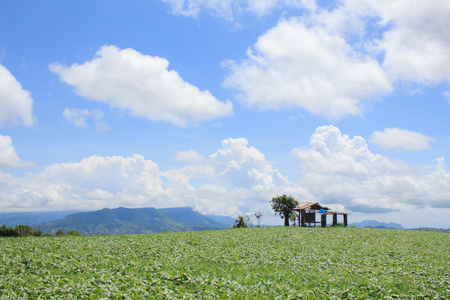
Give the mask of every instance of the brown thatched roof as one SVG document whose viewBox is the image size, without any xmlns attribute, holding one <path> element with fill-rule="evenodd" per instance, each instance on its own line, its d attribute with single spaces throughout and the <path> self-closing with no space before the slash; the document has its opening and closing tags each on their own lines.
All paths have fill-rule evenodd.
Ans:
<svg viewBox="0 0 450 300">
<path fill-rule="evenodd" d="M 301 210 L 305 209 L 310 210 L 318 210 L 322 209 L 327 211 L 330 208 L 323 206 L 322 206 L 317 202 L 300 202 L 299 205 L 293 210 Z"/>
</svg>

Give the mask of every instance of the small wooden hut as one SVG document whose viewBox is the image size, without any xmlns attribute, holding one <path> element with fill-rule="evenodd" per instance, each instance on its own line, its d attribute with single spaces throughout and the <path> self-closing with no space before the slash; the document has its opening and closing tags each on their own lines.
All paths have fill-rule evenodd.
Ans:
<svg viewBox="0 0 450 300">
<path fill-rule="evenodd" d="M 326 227 L 326 219 L 327 215 L 333 215 L 333 225 L 337 225 L 337 216 L 342 214 L 343 218 L 343 226 L 347 226 L 347 213 L 332 211 L 327 207 L 321 205 L 317 202 L 300 202 L 298 206 L 293 210 L 298 212 L 298 225 L 305 228 L 307 223 L 310 228 L 312 223 L 315 228 L 316 224 L 321 224 L 321 227 Z M 320 221 L 316 221 L 316 213 L 320 214 Z"/>
</svg>

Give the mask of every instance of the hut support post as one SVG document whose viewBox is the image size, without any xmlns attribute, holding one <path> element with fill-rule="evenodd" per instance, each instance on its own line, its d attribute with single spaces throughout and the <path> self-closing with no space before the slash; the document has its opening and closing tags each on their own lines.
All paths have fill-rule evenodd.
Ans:
<svg viewBox="0 0 450 300">
<path fill-rule="evenodd" d="M 343 214 L 343 226 L 346 227 L 347 225 L 347 214 Z"/>
<path fill-rule="evenodd" d="M 326 227 L 326 213 L 322 213 L 324 214 L 321 214 L 321 227 Z"/>
<path fill-rule="evenodd" d="M 301 211 L 300 209 L 301 221 L 301 227 L 306 227 L 305 216 L 305 211 L 303 208 Z"/>
<path fill-rule="evenodd" d="M 337 224 L 337 214 L 335 213 L 333 213 L 333 226 L 336 226 Z"/>
</svg>

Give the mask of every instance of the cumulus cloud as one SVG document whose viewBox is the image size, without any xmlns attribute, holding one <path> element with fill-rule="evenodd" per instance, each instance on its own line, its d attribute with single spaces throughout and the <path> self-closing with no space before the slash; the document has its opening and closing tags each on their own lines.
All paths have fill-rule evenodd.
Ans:
<svg viewBox="0 0 450 300">
<path fill-rule="evenodd" d="M 429 85 L 444 83 L 450 81 L 450 69 L 441 67 L 450 64 L 450 34 L 447 29 L 450 25 L 450 3 L 446 0 L 435 0 L 432 4 L 421 0 L 398 0 L 393 3 L 389 0 L 374 1 L 370 0 L 340 0 L 328 2 L 325 7 L 323 2 L 312 0 L 278 0 L 256 1 L 230 0 L 225 1 L 213 0 L 163 0 L 171 5 L 173 14 L 196 17 L 201 11 L 233 21 L 235 17 L 249 12 L 259 16 L 270 14 L 276 8 L 303 8 L 303 16 L 297 19 L 309 29 L 321 27 L 330 36 L 337 36 L 345 40 L 355 48 L 353 54 L 357 57 L 365 59 L 366 55 L 381 62 L 383 69 L 389 77 L 392 82 L 403 81 Z M 282 46 L 289 48 L 293 45 L 289 43 Z M 261 68 L 255 61 L 252 66 Z M 278 31 L 281 37 L 286 32 Z M 267 60 L 262 54 L 261 60 Z M 306 43 L 311 41 L 305 38 Z M 333 52 L 332 46 L 329 50 Z M 315 34 L 311 29 L 311 34 Z"/>
<path fill-rule="evenodd" d="M 12 168 L 21 167 L 27 167 L 35 165 L 31 162 L 25 162 L 20 159 L 16 153 L 14 146 L 12 144 L 12 139 L 8 136 L 6 136 L 0 135 L 0 169 Z"/>
<path fill-rule="evenodd" d="M 405 82 L 430 86 L 450 82 L 450 69 L 441 67 L 450 64 L 450 37 L 448 29 L 450 25 L 450 1 L 438 0 L 431 4 L 418 0 L 400 0 L 393 3 L 387 0 L 377 1 L 359 0 L 336 1 L 325 7 L 313 1 L 306 3 L 302 6 L 309 11 L 301 16 L 287 20 L 282 19 L 278 24 L 259 37 L 258 42 L 247 49 L 247 58 L 241 61 L 227 61 L 223 63 L 231 71 L 223 86 L 237 90 L 239 99 L 251 107 L 276 110 L 293 107 L 299 107 L 311 113 L 335 119 L 351 115 L 361 115 L 368 101 L 381 98 L 392 91 L 395 84 Z M 235 3 L 239 8 L 244 5 Z M 289 3 L 280 3 L 287 7 Z"/>
<path fill-rule="evenodd" d="M 306 21 L 313 24 L 320 24 L 326 27 L 327 31 L 336 33 L 348 40 L 352 40 L 354 44 L 359 47 L 359 51 L 369 53 L 380 60 L 384 69 L 392 81 L 414 82 L 419 84 L 432 85 L 450 81 L 450 70 L 441 67 L 450 63 L 450 35 L 448 30 L 450 23 L 448 16 L 450 12 L 450 3 L 445 0 L 436 0 L 432 4 L 418 0 L 399 0 L 394 2 L 387 0 L 376 1 L 364 0 L 342 0 L 330 10 L 318 9 Z"/>
<path fill-rule="evenodd" d="M 92 118 L 95 124 L 97 131 L 106 131 L 110 129 L 110 128 L 106 121 L 102 120 L 104 116 L 103 111 L 97 109 L 93 110 L 73 108 L 66 108 L 63 112 L 63 116 L 68 122 L 73 124 L 77 127 L 82 127 L 86 128 L 87 126 L 86 122 L 86 118 Z"/>
<path fill-rule="evenodd" d="M 4 210 L 50 210 L 73 209 L 85 209 L 92 210 L 107 207 L 113 208 L 118 206 L 135 207 L 154 206 L 158 207 L 173 206 L 169 199 L 163 197 L 164 192 L 158 166 L 153 162 L 145 159 L 139 155 L 128 157 L 113 156 L 107 157 L 92 156 L 84 159 L 79 162 L 56 164 L 51 165 L 41 172 L 20 178 L 7 175 L 0 174 L 0 183 L 3 187 L 0 192 L 0 207 Z"/>
<path fill-rule="evenodd" d="M 4 210 L 25 210 L 88 209 L 97 209 L 122 206 L 131 207 L 162 207 L 191 206 L 201 212 L 235 216 L 240 213 L 250 212 L 256 209 L 269 210 L 269 201 L 272 194 L 279 194 L 287 191 L 297 196 L 309 195 L 307 191 L 300 187 L 290 187 L 288 179 L 272 166 L 258 150 L 249 146 L 246 139 L 230 139 L 223 141 L 221 148 L 206 158 L 193 150 L 178 155 L 187 164 L 180 168 L 163 171 L 153 162 L 139 155 L 128 157 L 113 156 L 109 157 L 92 156 L 73 163 L 53 164 L 41 172 L 18 178 L 0 173 L 0 185 L 5 188 L 0 189 L 0 207 Z M 195 154 L 199 160 L 186 159 L 186 154 Z"/>
<path fill-rule="evenodd" d="M 430 142 L 434 140 L 434 139 L 423 134 L 416 132 L 395 128 L 386 128 L 383 132 L 378 131 L 374 132 L 371 138 L 371 142 L 376 144 L 381 147 L 385 149 L 390 149 L 417 150 L 422 150 L 430 148 Z"/>
<path fill-rule="evenodd" d="M 304 147 L 293 149 L 291 153 L 299 162 L 301 173 L 298 180 L 291 181 L 272 165 L 259 150 L 249 145 L 245 138 L 225 139 L 218 150 L 206 157 L 192 150 L 179 154 L 180 160 L 186 164 L 178 168 L 162 171 L 156 163 L 139 155 L 128 157 L 113 156 L 109 157 L 92 156 L 77 162 L 51 165 L 41 172 L 20 177 L 0 173 L 0 207 L 3 211 L 77 209 L 100 209 L 106 207 L 166 207 L 189 206 L 203 213 L 235 216 L 260 210 L 270 212 L 269 200 L 274 196 L 284 194 L 292 195 L 302 201 L 318 201 L 337 210 L 343 210 L 357 214 L 364 213 L 382 214 L 392 212 L 409 214 L 420 209 L 436 212 L 450 209 L 448 198 L 450 191 L 450 174 L 446 169 L 444 157 L 436 159 L 436 169 L 423 176 L 409 165 L 371 152 L 364 138 L 345 135 L 335 126 L 323 126 L 316 129 L 309 144 Z M 198 156 L 198 160 L 187 160 L 187 154 Z"/>
<path fill-rule="evenodd" d="M 256 44 L 248 50 L 247 59 L 239 63 L 227 61 L 226 66 L 231 70 L 231 74 L 225 79 L 224 86 L 240 90 L 240 99 L 249 106 L 275 110 L 288 107 L 300 107 L 312 113 L 331 118 L 339 118 L 349 115 L 358 115 L 362 113 L 365 102 L 376 99 L 391 91 L 392 87 L 380 65 L 376 60 L 357 52 L 340 36 L 328 33 L 325 28 L 320 26 L 308 27 L 298 18 L 280 21 L 277 26 L 271 29 L 259 38 Z"/>
<path fill-rule="evenodd" d="M 32 112 L 33 102 L 29 91 L 23 89 L 21 85 L 5 66 L 0 64 L 0 127 L 4 126 L 7 123 L 15 125 L 22 124 L 29 126 L 33 125 L 36 122 Z"/>
<path fill-rule="evenodd" d="M 394 6 L 391 1 L 384 1 L 371 2 L 381 19 L 381 24 L 389 24 L 390 28 L 384 34 L 378 45 L 384 51 L 385 55 L 383 66 L 394 79 L 417 82 L 423 84 L 437 84 L 443 82 L 450 82 L 450 69 L 441 67 L 450 63 L 450 34 L 448 30 L 450 26 L 450 3 L 445 0 L 435 0 L 432 4 L 417 0 L 398 0 Z"/>
<path fill-rule="evenodd" d="M 248 145 L 248 141 L 242 138 L 223 140 L 221 148 L 207 157 L 178 169 L 170 170 L 164 173 L 169 181 L 167 192 L 171 198 L 183 200 L 189 199 L 192 206 L 203 213 L 235 215 L 252 211 L 256 209 L 269 210 L 269 195 L 280 193 L 287 190 L 297 196 L 310 196 L 303 187 L 289 187 L 289 180 L 276 169 L 272 165 L 259 150 Z"/>
<path fill-rule="evenodd" d="M 393 162 L 387 158 L 380 155 L 374 154 L 370 151 L 366 142 L 362 137 L 357 136 L 352 139 L 347 135 L 341 133 L 338 127 L 331 126 L 323 126 L 316 129 L 316 132 L 312 135 L 309 149 L 297 148 L 292 150 L 291 154 L 301 161 L 303 170 L 308 173 L 329 174 L 340 175 L 358 178 L 358 177 L 371 176 L 382 174 L 395 173 L 400 173 L 408 169 L 407 165 L 397 162 Z"/>
<path fill-rule="evenodd" d="M 292 7 L 305 7 L 311 9 L 316 7 L 315 0 L 253 0 L 249 1 L 239 0 L 162 0 L 165 2 L 170 4 L 172 9 L 172 13 L 189 17 L 197 17 L 201 11 L 223 18 L 230 21 L 234 21 L 235 17 L 246 13 L 250 13 L 260 17 L 268 14 L 277 7 L 287 6 Z"/>
<path fill-rule="evenodd" d="M 378 154 L 373 154 L 362 137 L 350 137 L 341 133 L 339 129 L 333 126 L 324 126 L 318 128 L 311 138 L 310 146 L 306 148 L 298 148 L 293 150 L 291 154 L 298 159 L 303 172 L 302 177 L 296 184 L 308 187 L 309 191 L 323 202 L 327 202 L 340 205 L 347 209 L 376 213 L 384 210 L 389 211 L 405 211 L 413 207 L 419 207 L 450 208 L 450 203 L 446 194 L 450 193 L 450 173 L 445 171 L 444 158 L 439 158 L 436 170 L 425 176 L 418 175 L 415 170 L 404 162 L 391 160 Z"/>
<path fill-rule="evenodd" d="M 231 101 L 222 102 L 217 99 L 208 91 L 200 91 L 198 87 L 192 85 L 182 79 L 176 71 L 168 69 L 169 63 L 166 59 L 142 54 L 132 49 L 119 49 L 114 46 L 103 46 L 96 54 L 93 60 L 81 64 L 74 64 L 68 67 L 57 63 L 50 65 L 50 70 L 59 75 L 60 80 L 74 87 L 77 94 L 83 97 L 108 104 L 112 107 L 129 111 L 132 115 L 143 117 L 153 121 L 168 121 L 177 126 L 185 126 L 189 123 L 194 123 L 225 116 L 231 116 L 233 109 Z"/>
</svg>

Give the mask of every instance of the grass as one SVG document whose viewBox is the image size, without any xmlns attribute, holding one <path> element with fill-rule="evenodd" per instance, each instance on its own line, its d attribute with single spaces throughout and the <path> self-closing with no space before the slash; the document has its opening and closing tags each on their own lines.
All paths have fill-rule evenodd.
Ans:
<svg viewBox="0 0 450 300">
<path fill-rule="evenodd" d="M 144 235 L 20 238 L 1 238 L 0 299 L 22 298 L 37 299 L 62 298 L 92 299 L 105 298 L 128 299 L 154 298 L 159 299 L 376 299 L 450 299 L 450 235 L 445 233 L 351 228 L 299 228 L 269 227 L 212 231 L 156 234 Z"/>
</svg>

